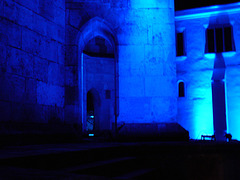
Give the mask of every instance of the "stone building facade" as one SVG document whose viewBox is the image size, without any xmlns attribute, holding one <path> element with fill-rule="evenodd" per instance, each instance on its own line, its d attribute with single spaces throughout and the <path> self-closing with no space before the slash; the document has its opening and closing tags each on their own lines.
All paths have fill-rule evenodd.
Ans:
<svg viewBox="0 0 240 180">
<path fill-rule="evenodd" d="M 122 123 L 131 124 L 130 131 L 135 131 L 139 126 L 133 126 L 141 123 L 141 131 L 148 129 L 150 124 L 156 124 L 157 129 L 166 128 L 168 124 L 179 124 L 189 131 L 191 138 L 199 138 L 199 134 L 213 133 L 211 100 L 211 78 L 213 70 L 214 59 L 204 56 L 205 39 L 204 30 L 209 21 L 209 17 L 194 17 L 194 11 L 183 11 L 174 13 L 174 0 L 159 1 L 155 0 L 93 0 L 89 1 L 77 0 L 2 0 L 0 4 L 0 84 L 0 105 L 1 133 L 23 133 L 27 127 L 20 129 L 12 127 L 16 124 L 20 126 L 24 124 L 33 124 L 28 132 L 52 131 L 59 134 L 68 125 L 73 127 L 73 131 L 93 133 L 108 130 L 116 130 Z M 184 31 L 187 38 L 186 55 L 176 58 L 175 33 Z M 231 104 L 229 99 L 236 99 L 237 88 L 237 81 L 228 82 L 228 113 L 237 113 L 237 102 Z M 227 73 L 230 79 L 238 73 L 236 60 L 237 53 L 232 57 L 227 57 L 230 61 Z M 184 83 L 186 92 L 183 98 L 178 98 L 178 85 L 180 81 Z M 39 130 L 40 124 L 51 124 L 53 129 Z M 210 8 L 214 15 L 212 22 L 218 22 L 224 18 L 218 19 L 214 9 Z M 236 18 L 227 22 L 238 24 L 237 16 L 228 16 Z M 233 29 L 234 37 L 238 37 L 238 29 Z M 237 122 L 232 115 L 233 128 Z M 233 131 L 234 138 L 239 138 L 232 129 L 228 132 Z M 237 41 L 235 41 L 236 53 L 238 49 Z M 54 128 L 57 124 L 63 128 Z M 210 84 L 204 80 L 209 79 Z M 219 8 L 225 10 L 224 6 Z"/>
<path fill-rule="evenodd" d="M 175 20 L 176 24 L 176 33 L 183 33 L 184 38 L 183 43 L 185 50 L 184 54 L 176 58 L 177 70 L 177 76 L 178 82 L 184 81 L 186 96 L 178 98 L 178 121 L 184 128 L 188 129 L 192 138 L 197 139 L 201 138 L 201 135 L 219 133 L 219 138 L 223 137 L 225 133 L 231 133 L 234 138 L 239 139 L 240 135 L 238 130 L 239 126 L 239 117 L 238 113 L 240 104 L 239 81 L 238 77 L 240 72 L 239 69 L 239 28 L 239 3 L 224 5 L 214 6 L 176 12 Z"/>
</svg>

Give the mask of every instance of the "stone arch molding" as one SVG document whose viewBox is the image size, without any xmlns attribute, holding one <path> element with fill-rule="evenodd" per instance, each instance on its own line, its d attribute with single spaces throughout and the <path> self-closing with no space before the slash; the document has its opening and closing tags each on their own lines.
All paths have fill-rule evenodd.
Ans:
<svg viewBox="0 0 240 180">
<path fill-rule="evenodd" d="M 106 21 L 105 20 L 98 17 L 96 17 L 91 19 L 86 23 L 86 24 L 82 26 L 79 32 L 77 39 L 78 48 L 79 52 L 82 52 L 85 46 L 89 41 L 95 37 L 99 36 L 105 39 L 110 42 L 110 44 L 114 46 L 116 56 L 117 49 L 117 45 L 118 43 L 117 38 L 111 27 L 111 25 Z"/>
<path fill-rule="evenodd" d="M 103 38 L 108 41 L 112 45 L 114 49 L 115 61 L 115 97 L 117 97 L 118 97 L 119 91 L 118 64 L 118 41 L 116 36 L 110 24 L 106 21 L 105 20 L 98 17 L 97 17 L 90 19 L 86 24 L 81 27 L 79 32 L 78 35 L 76 44 L 78 45 L 78 84 L 79 100 L 80 104 L 81 114 L 79 117 L 79 122 L 81 122 L 83 131 L 84 131 L 85 127 L 86 116 L 85 111 L 85 95 L 86 93 L 84 89 L 85 86 L 84 81 L 84 64 L 82 56 L 82 51 L 83 53 L 84 48 L 90 40 L 94 38 L 99 36 Z M 116 98 L 115 101 L 115 124 L 117 124 L 117 121 L 119 102 L 118 98 Z"/>
</svg>

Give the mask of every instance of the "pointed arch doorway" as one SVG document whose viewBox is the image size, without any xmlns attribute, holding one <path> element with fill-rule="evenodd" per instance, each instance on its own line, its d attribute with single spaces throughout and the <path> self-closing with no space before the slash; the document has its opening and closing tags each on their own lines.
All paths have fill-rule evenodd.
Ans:
<svg viewBox="0 0 240 180">
<path fill-rule="evenodd" d="M 118 96 L 119 92 L 118 65 L 118 59 L 117 42 L 116 37 L 113 32 L 108 23 L 98 17 L 92 19 L 84 25 L 79 34 L 78 45 L 78 76 L 79 82 L 78 86 L 79 92 L 80 112 L 79 121 L 82 123 L 82 132 L 97 132 L 105 130 L 116 130 L 119 104 Z"/>
</svg>

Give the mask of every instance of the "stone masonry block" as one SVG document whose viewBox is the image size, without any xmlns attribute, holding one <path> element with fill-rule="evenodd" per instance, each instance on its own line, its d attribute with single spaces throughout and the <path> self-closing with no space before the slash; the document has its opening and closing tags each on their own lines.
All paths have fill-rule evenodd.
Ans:
<svg viewBox="0 0 240 180">
<path fill-rule="evenodd" d="M 78 51 L 78 47 L 75 45 L 71 46 L 70 45 L 66 46 L 66 55 L 65 60 L 66 58 L 65 63 L 67 65 L 76 65 L 74 66 L 78 65 L 78 53 L 77 55 Z"/>
<path fill-rule="evenodd" d="M 51 85 L 44 83 L 40 81 L 37 84 L 37 102 L 38 104 L 47 105 L 62 107 L 63 107 L 64 103 L 64 88 L 59 86 Z"/>
<path fill-rule="evenodd" d="M 25 102 L 31 104 L 36 104 L 37 100 L 37 81 L 35 79 L 27 78 L 26 79 L 26 83 L 25 98 Z"/>
<path fill-rule="evenodd" d="M 76 66 L 65 66 L 65 85 L 68 86 L 73 86 L 77 84 L 78 84 L 78 70 L 77 72 L 78 67 Z"/>
<path fill-rule="evenodd" d="M 60 42 L 63 43 L 65 42 L 65 28 L 50 21 L 45 21 L 47 22 L 46 29 L 47 35 L 48 37 Z"/>
<path fill-rule="evenodd" d="M 34 59 L 34 70 L 33 68 L 34 78 L 37 80 L 42 81 L 46 83 L 47 83 L 48 79 L 48 61 L 35 56 Z"/>
<path fill-rule="evenodd" d="M 12 0 L 7 0 L 9 1 L 4 1 L 4 17 L 5 17 L 10 20 L 13 21 L 18 24 L 22 26 L 28 27 L 28 28 L 32 29 L 33 19 L 33 15 L 34 13 L 30 10 L 26 8 L 21 5 L 20 5 Z"/>
<path fill-rule="evenodd" d="M 174 25 L 173 23 L 169 23 L 162 25 L 164 24 L 159 24 L 155 23 L 157 24 L 153 24 L 152 33 L 152 44 L 157 45 L 163 46 L 163 49 L 165 45 L 170 43 L 172 45 L 173 45 L 172 43 L 175 42 L 175 32 Z"/>
<path fill-rule="evenodd" d="M 147 116 L 148 118 L 151 111 L 150 109 L 151 105 L 151 100 L 150 98 L 142 97 L 133 97 L 131 98 L 120 98 L 120 113 L 119 120 L 122 121 L 130 123 L 143 123 L 149 121 L 149 119 L 147 119 Z M 134 112 L 139 112 L 137 113 L 132 113 Z"/>
<path fill-rule="evenodd" d="M 145 9 L 158 8 L 169 8 L 171 7 L 172 9 L 172 4 L 170 7 L 169 0 L 165 1 L 144 1 L 134 0 L 130 0 L 129 2 L 129 6 L 132 8 L 137 9 L 147 8 Z"/>
<path fill-rule="evenodd" d="M 48 83 L 55 85 L 64 86 L 64 81 L 65 69 L 64 65 L 62 65 L 55 63 L 49 63 L 48 72 Z"/>
<path fill-rule="evenodd" d="M 22 33 L 22 41 L 24 42 L 22 47 L 23 49 L 24 50 L 32 54 L 37 55 L 39 56 L 41 52 L 41 47 L 43 39 L 42 38 L 39 34 L 28 29 L 24 28 L 22 28 L 23 32 Z"/>
<path fill-rule="evenodd" d="M 3 42 L 14 47 L 21 48 L 22 43 L 21 36 L 21 27 L 13 23 L 12 22 L 5 19 L 0 18 L 0 36 L 1 42 Z"/>
<path fill-rule="evenodd" d="M 16 74 L 23 76 L 29 77 L 33 77 L 33 57 L 25 52 L 14 48 L 10 48 L 7 53 L 7 58 L 8 64 L 7 71 L 11 73 Z"/>
<path fill-rule="evenodd" d="M 153 58 L 148 62 L 146 62 L 145 68 L 146 76 L 152 75 L 153 76 L 162 76 L 164 71 L 164 66 L 162 62 L 158 62 L 160 61 L 159 59 L 161 58 Z"/>
<path fill-rule="evenodd" d="M 76 27 L 74 28 L 79 28 L 80 24 L 82 20 L 81 11 L 77 10 L 71 10 L 69 13 L 69 23 L 70 25 Z"/>
<path fill-rule="evenodd" d="M 56 61 L 60 64 L 64 65 L 65 63 L 65 45 L 60 43 L 57 43 L 58 57 L 58 61 Z"/>
<path fill-rule="evenodd" d="M 62 26 L 60 27 L 65 27 L 65 10 L 57 7 L 53 8 L 55 9 L 54 20 L 54 21 L 56 24 Z"/>
<path fill-rule="evenodd" d="M 151 97 L 170 97 L 175 95 L 174 92 L 176 91 L 171 90 L 172 88 L 168 86 L 169 79 L 163 77 L 157 76 L 152 76 L 150 77 L 145 77 L 145 84 L 146 96 Z"/>
<path fill-rule="evenodd" d="M 65 9 L 65 0 L 56 0 L 52 2 L 55 4 L 53 5 L 60 8 Z"/>
<path fill-rule="evenodd" d="M 77 45 L 77 39 L 79 31 L 79 30 L 68 25 L 66 25 L 66 44 L 69 45 Z"/>
<path fill-rule="evenodd" d="M 47 25 L 48 21 L 43 17 L 38 15 L 39 14 L 33 14 L 33 18 L 32 29 L 42 35 L 47 35 Z"/>
<path fill-rule="evenodd" d="M 122 97 L 143 97 L 144 95 L 145 88 L 144 85 L 144 77 L 135 76 L 129 77 L 121 77 L 120 75 L 119 82 L 119 87 L 121 87 L 121 89 L 119 89 L 119 96 Z"/>
<path fill-rule="evenodd" d="M 55 40 L 43 38 L 43 40 L 41 46 L 41 56 L 51 61 L 56 62 L 57 62 L 58 58 L 58 44 Z"/>
<path fill-rule="evenodd" d="M 154 62 L 152 61 L 158 62 L 156 61 L 161 62 L 163 60 L 167 59 L 167 54 L 164 49 L 165 49 L 164 45 L 145 45 L 144 48 L 144 59 L 147 63 L 150 62 Z"/>
<path fill-rule="evenodd" d="M 43 1 L 41 0 L 13 0 L 16 2 L 29 9 L 30 9 L 35 12 L 38 12 L 39 2 Z"/>
<path fill-rule="evenodd" d="M 128 1 L 126 0 L 112 0 L 111 3 L 111 7 L 118 8 L 127 8 L 128 6 Z"/>
<path fill-rule="evenodd" d="M 39 14 L 44 17 L 52 21 L 54 21 L 55 10 L 53 0 L 49 0 L 45 1 L 41 0 L 39 2 Z"/>
<path fill-rule="evenodd" d="M 135 63 L 139 63 L 144 62 L 144 53 L 143 48 L 144 50 L 144 45 L 120 45 L 119 48 L 119 59 L 120 59 L 125 63 L 130 63 L 128 64 Z"/>
<path fill-rule="evenodd" d="M 5 18 L 6 17 L 8 19 L 12 21 L 15 21 L 15 23 L 18 15 L 20 13 L 18 12 L 19 8 L 17 8 L 17 4 L 12 0 L 6 0 L 8 1 L 4 0 L 6 1 L 0 1 L 3 2 L 4 9 L 3 13 Z"/>
<path fill-rule="evenodd" d="M 120 46 L 121 45 L 127 45 L 125 44 L 132 45 L 139 45 L 146 44 L 147 42 L 147 30 L 148 32 L 147 26 L 142 26 L 139 24 L 130 24 L 126 23 L 122 25 L 122 26 L 117 29 L 117 33 Z"/>
</svg>

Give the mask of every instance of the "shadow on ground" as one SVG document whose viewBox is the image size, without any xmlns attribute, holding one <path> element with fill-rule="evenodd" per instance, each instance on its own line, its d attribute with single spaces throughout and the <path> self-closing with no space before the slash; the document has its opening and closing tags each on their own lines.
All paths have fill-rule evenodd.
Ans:
<svg viewBox="0 0 240 180">
<path fill-rule="evenodd" d="M 77 144 L 54 144 L 19 146 L 9 146 L 3 147 L 0 151 L 0 175 L 1 179 L 178 179 L 182 178 L 192 180 L 209 179 L 213 180 L 240 179 L 239 171 L 240 167 L 240 143 L 236 142 L 226 143 L 221 143 L 209 141 L 173 142 L 145 142 L 129 143 L 84 141 Z"/>
</svg>

